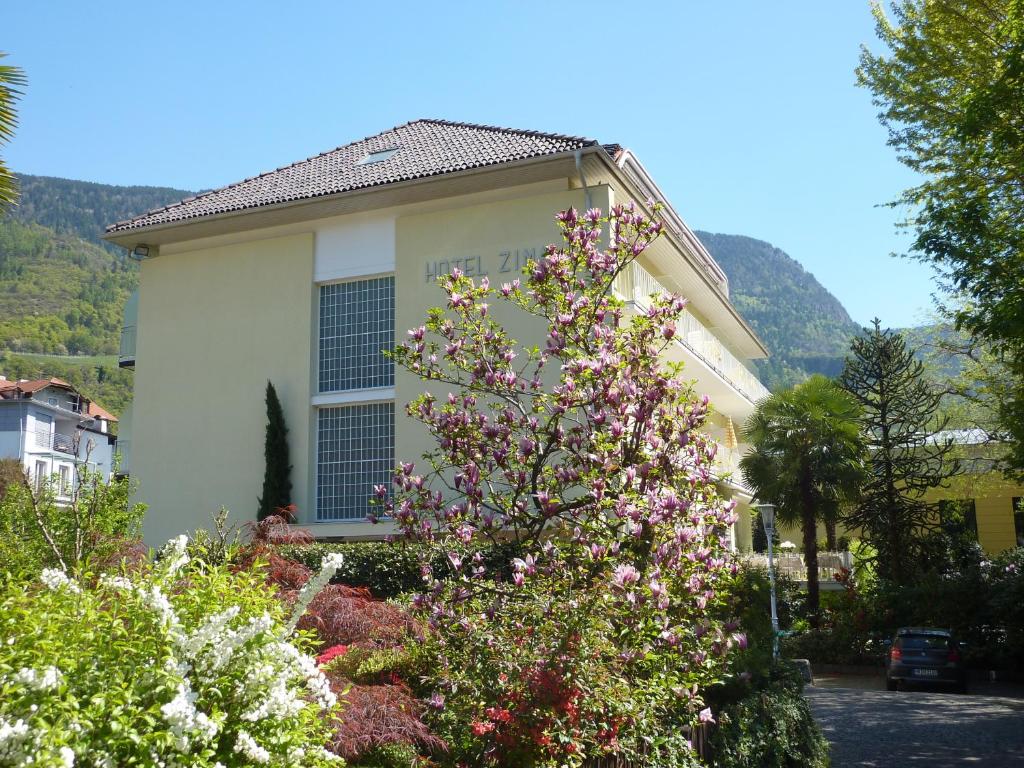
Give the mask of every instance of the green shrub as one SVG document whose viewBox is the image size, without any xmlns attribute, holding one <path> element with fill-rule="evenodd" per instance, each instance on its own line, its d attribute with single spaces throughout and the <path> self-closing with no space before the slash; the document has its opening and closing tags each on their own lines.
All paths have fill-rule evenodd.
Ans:
<svg viewBox="0 0 1024 768">
<path fill-rule="evenodd" d="M 770 678 L 751 688 L 745 696 L 724 706 L 718 713 L 718 726 L 712 733 L 711 744 L 715 768 L 825 768 L 829 765 L 828 744 L 814 720 L 808 704 L 802 694 L 803 682 L 795 668 L 784 664 L 777 666 Z"/>
<path fill-rule="evenodd" d="M 404 594 L 422 591 L 424 587 L 421 565 L 424 560 L 428 562 L 435 577 L 442 578 L 452 569 L 446 553 L 421 543 L 361 542 L 339 542 L 284 546 L 277 550 L 282 556 L 302 564 L 314 571 L 318 570 L 323 559 L 329 553 L 343 554 L 344 560 L 332 582 L 351 586 L 368 588 L 373 595 L 380 598 L 392 598 Z M 497 564 L 508 565 L 521 551 L 509 543 L 487 548 L 482 552 L 483 562 L 488 565 Z"/>
<path fill-rule="evenodd" d="M 0 765 L 23 765 L 30 755 L 39 766 L 191 765 L 320 765 L 342 762 L 321 747 L 328 742 L 329 724 L 321 712 L 334 706 L 335 696 L 312 658 L 304 654 L 310 638 L 291 633 L 284 607 L 258 568 L 234 572 L 225 567 L 186 567 L 185 542 L 182 536 L 155 566 L 143 565 L 134 574 L 71 578 L 54 568 L 43 571 L 42 582 L 10 583 L 0 603 L 0 695 Z"/>
<path fill-rule="evenodd" d="M 19 577 L 24 574 L 37 574 L 46 567 L 73 572 L 89 561 L 98 566 L 115 555 L 130 541 L 138 536 L 145 507 L 131 502 L 132 486 L 125 478 L 105 482 L 99 474 L 83 466 L 76 469 L 76 481 L 70 499 L 62 500 L 57 497 L 55 482 L 46 482 L 36 489 L 23 482 L 11 483 L 0 501 L 0 575 Z"/>
</svg>

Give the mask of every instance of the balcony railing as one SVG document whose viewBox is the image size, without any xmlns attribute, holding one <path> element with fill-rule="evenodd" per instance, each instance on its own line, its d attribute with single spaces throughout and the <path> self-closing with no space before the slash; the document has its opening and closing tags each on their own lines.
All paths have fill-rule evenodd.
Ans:
<svg viewBox="0 0 1024 768">
<path fill-rule="evenodd" d="M 135 361 L 136 347 L 136 326 L 132 325 L 123 327 L 121 331 L 120 343 L 118 360 L 119 366 L 124 367 L 133 365 Z"/>
<path fill-rule="evenodd" d="M 769 394 L 767 389 L 747 367 L 721 343 L 718 338 L 685 309 L 677 324 L 677 340 L 714 370 L 751 401 L 755 402 Z M 667 292 L 666 288 L 655 278 L 636 262 L 632 262 L 617 278 L 614 288 L 625 300 L 646 308 L 650 305 L 651 296 Z"/>
<path fill-rule="evenodd" d="M 56 432 L 36 431 L 35 442 L 37 447 L 58 452 L 72 455 L 76 454 L 75 438 L 73 436 Z"/>
<path fill-rule="evenodd" d="M 723 444 L 719 444 L 713 464 L 713 469 L 716 476 L 721 477 L 728 474 L 732 480 L 738 483 L 742 483 L 743 479 L 739 464 L 741 456 L 739 450 L 726 448 Z"/>
<path fill-rule="evenodd" d="M 851 570 L 853 566 L 852 554 L 847 551 L 831 552 L 823 551 L 818 553 L 818 572 L 820 581 L 834 581 L 838 573 L 845 570 Z M 806 581 L 806 567 L 802 554 L 781 552 L 776 546 L 774 556 L 774 565 L 777 573 L 784 575 L 796 581 Z M 768 567 L 768 559 L 766 554 L 752 554 L 742 556 L 747 563 L 764 568 Z"/>
</svg>

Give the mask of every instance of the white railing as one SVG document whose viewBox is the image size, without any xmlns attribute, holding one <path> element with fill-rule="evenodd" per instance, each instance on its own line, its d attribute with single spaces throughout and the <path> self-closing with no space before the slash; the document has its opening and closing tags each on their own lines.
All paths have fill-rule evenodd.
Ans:
<svg viewBox="0 0 1024 768">
<path fill-rule="evenodd" d="M 677 340 L 706 363 L 751 401 L 755 402 L 768 395 L 768 391 L 755 375 L 734 355 L 726 348 L 718 338 L 690 313 L 684 310 L 677 325 Z M 636 262 L 631 262 L 615 281 L 614 290 L 627 301 L 646 308 L 650 305 L 650 297 L 668 291 L 661 283 Z"/>
<path fill-rule="evenodd" d="M 852 570 L 853 562 L 852 555 L 849 551 L 833 552 L 824 551 L 818 553 L 818 567 L 819 581 L 833 581 L 840 570 Z M 774 559 L 774 565 L 777 573 L 782 574 L 796 581 L 806 581 L 806 567 L 802 554 L 781 552 L 776 548 Z M 749 564 L 764 568 L 768 568 L 768 558 L 766 554 L 743 554 L 742 559 Z"/>
<path fill-rule="evenodd" d="M 739 464 L 741 456 L 739 450 L 726 448 L 724 445 L 719 444 L 713 464 L 713 469 L 716 476 L 721 477 L 727 474 L 730 475 L 732 480 L 738 483 L 742 483 L 743 479 Z"/>
</svg>

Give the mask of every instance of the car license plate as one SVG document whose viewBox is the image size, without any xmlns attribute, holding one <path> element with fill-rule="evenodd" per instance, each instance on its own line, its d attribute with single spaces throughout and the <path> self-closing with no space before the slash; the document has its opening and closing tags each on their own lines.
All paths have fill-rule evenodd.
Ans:
<svg viewBox="0 0 1024 768">
<path fill-rule="evenodd" d="M 912 671 L 913 676 L 920 677 L 938 677 L 938 670 L 932 669 L 928 669 L 916 668 Z"/>
</svg>

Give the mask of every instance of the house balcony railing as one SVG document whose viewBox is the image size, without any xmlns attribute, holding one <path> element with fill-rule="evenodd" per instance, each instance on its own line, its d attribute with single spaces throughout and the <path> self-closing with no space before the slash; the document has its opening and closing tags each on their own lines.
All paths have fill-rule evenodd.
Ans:
<svg viewBox="0 0 1024 768">
<path fill-rule="evenodd" d="M 130 325 L 122 328 L 121 333 L 118 360 L 119 367 L 126 367 L 133 366 L 135 362 L 136 346 L 136 326 Z"/>
<path fill-rule="evenodd" d="M 35 438 L 36 446 L 43 449 L 72 455 L 76 455 L 76 442 L 73 436 L 57 432 L 37 432 Z"/>
<path fill-rule="evenodd" d="M 752 402 L 756 402 L 770 393 L 753 373 L 732 353 L 722 343 L 719 339 L 688 311 L 684 310 L 677 323 L 677 334 L 675 339 L 715 371 Z M 669 292 L 664 286 L 634 260 L 616 279 L 614 290 L 627 301 L 645 308 L 649 307 L 651 296 Z"/>
<path fill-rule="evenodd" d="M 852 570 L 853 564 L 852 552 L 847 551 L 820 551 L 818 555 L 818 573 L 820 581 L 836 581 L 837 574 L 846 571 Z M 776 572 L 798 582 L 806 581 L 806 567 L 802 553 L 787 553 L 776 547 L 774 555 L 774 565 Z M 768 568 L 768 558 L 766 554 L 758 554 L 753 553 L 742 556 L 748 564 L 764 568 Z"/>
<path fill-rule="evenodd" d="M 741 457 L 739 450 L 726 448 L 723 444 L 719 444 L 713 464 L 713 470 L 716 476 L 720 478 L 728 474 L 731 480 L 737 483 L 743 483 L 743 477 L 739 464 Z"/>
</svg>

